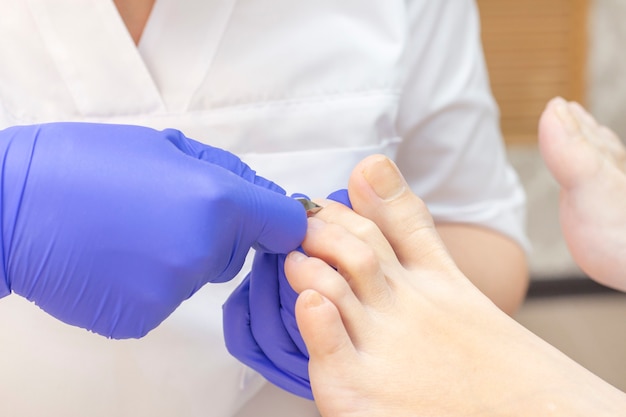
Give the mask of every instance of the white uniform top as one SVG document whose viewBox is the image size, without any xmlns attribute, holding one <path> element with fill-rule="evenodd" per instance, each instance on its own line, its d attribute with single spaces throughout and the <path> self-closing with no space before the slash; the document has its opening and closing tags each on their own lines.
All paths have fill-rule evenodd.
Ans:
<svg viewBox="0 0 626 417">
<path fill-rule="evenodd" d="M 416 193 L 425 200 L 436 219 L 485 225 L 526 244 L 523 229 L 524 195 L 516 176 L 505 159 L 498 123 L 498 112 L 490 93 L 480 43 L 476 6 L 469 0 L 321 0 L 305 2 L 286 0 L 157 0 L 138 48 L 134 45 L 111 0 L 0 0 L 0 128 L 18 124 L 71 120 L 137 124 L 160 128 L 178 128 L 191 138 L 236 152 L 262 175 L 279 183 L 288 193 L 301 192 L 317 198 L 346 185 L 351 168 L 367 154 L 384 153 L 396 160 Z M 207 286 L 143 340 L 110 341 L 82 330 L 60 324 L 16 295 L 0 300 L 0 415 L 28 416 L 231 417 L 265 382 L 228 355 L 222 343 L 221 305 L 236 283 Z M 305 410 L 287 410 L 276 400 L 271 416 L 305 416 Z"/>
</svg>

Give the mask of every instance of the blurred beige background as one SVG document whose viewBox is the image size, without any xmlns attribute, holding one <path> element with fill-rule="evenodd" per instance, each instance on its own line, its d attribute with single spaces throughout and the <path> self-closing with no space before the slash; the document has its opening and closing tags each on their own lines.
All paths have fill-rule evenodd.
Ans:
<svg viewBox="0 0 626 417">
<path fill-rule="evenodd" d="M 533 279 L 529 298 L 517 317 L 519 321 L 585 366 L 621 389 L 626 391 L 626 296 L 602 291 L 595 287 L 574 264 L 562 239 L 558 219 L 558 189 L 541 160 L 536 145 L 536 124 L 543 106 L 548 99 L 556 95 L 580 101 L 604 124 L 616 131 L 622 138 L 626 138 L 626 56 L 623 52 L 626 41 L 626 0 L 478 0 L 483 18 L 483 36 L 493 89 L 502 111 L 502 122 L 510 157 L 520 176 L 528 195 L 528 230 L 533 246 L 530 262 Z"/>
</svg>

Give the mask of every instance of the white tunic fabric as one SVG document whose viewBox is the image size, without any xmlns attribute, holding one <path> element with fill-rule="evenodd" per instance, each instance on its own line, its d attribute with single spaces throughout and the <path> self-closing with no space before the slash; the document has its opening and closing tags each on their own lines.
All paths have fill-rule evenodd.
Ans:
<svg viewBox="0 0 626 417">
<path fill-rule="evenodd" d="M 134 124 L 179 129 L 192 138 L 237 153 L 262 175 L 273 180 L 288 190 L 318 197 L 345 186 L 352 167 L 367 154 L 384 153 L 396 160 L 416 193 L 425 200 L 436 219 L 488 226 L 526 245 L 523 229 L 524 195 L 514 172 L 505 159 L 498 124 L 498 112 L 490 93 L 481 50 L 476 7 L 471 0 L 320 0 L 308 2 L 285 0 L 157 0 L 138 48 L 134 44 L 111 0 L 0 0 L 0 128 L 21 124 L 68 120 Z M 207 286 L 143 340 L 111 341 L 59 323 L 17 296 L 0 299 L 0 415 L 31 416 L 175 416 L 232 417 L 265 382 L 229 356 L 222 344 L 221 305 L 237 282 Z M 305 400 L 286 403 L 277 399 L 269 416 L 306 416 L 314 409 Z"/>
</svg>

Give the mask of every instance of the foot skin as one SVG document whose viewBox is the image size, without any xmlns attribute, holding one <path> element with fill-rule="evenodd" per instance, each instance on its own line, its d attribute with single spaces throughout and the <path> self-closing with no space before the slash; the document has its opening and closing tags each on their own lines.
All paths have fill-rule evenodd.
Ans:
<svg viewBox="0 0 626 417">
<path fill-rule="evenodd" d="M 626 149 L 617 136 L 609 129 L 599 125 L 580 105 L 556 98 L 549 103 L 541 118 L 539 126 L 539 141 L 541 152 L 547 166 L 560 186 L 560 219 L 564 237 L 575 261 L 588 275 L 605 285 L 626 291 L 626 224 Z"/>
<path fill-rule="evenodd" d="M 553 410 L 571 411 L 570 406 L 585 410 L 578 400 L 588 394 L 595 398 L 608 397 L 619 406 L 625 401 L 613 401 L 622 394 L 594 377 L 556 350 L 523 328 L 500 310 L 457 269 L 435 231 L 433 221 L 421 200 L 412 194 L 392 162 L 380 155 L 364 160 L 354 171 L 348 186 L 354 212 L 336 203 L 324 202 L 325 208 L 309 220 L 309 228 L 303 246 L 309 257 L 295 251 L 286 258 L 285 271 L 291 284 L 300 294 L 296 306 L 296 318 L 310 355 L 309 371 L 315 400 L 324 417 L 504 415 L 513 416 L 560 415 Z M 560 400 L 552 391 L 572 397 Z"/>
</svg>

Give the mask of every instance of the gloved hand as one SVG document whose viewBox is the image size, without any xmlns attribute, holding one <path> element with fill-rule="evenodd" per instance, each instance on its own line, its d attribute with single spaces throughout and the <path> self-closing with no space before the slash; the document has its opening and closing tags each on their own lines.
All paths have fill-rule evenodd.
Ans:
<svg viewBox="0 0 626 417">
<path fill-rule="evenodd" d="M 286 196 L 280 187 L 262 178 L 232 154 L 191 140 L 176 130 L 157 131 L 143 127 L 78 123 L 57 123 L 42 125 L 15 127 L 0 131 L 0 153 L 2 157 L 1 198 L 1 232 L 0 241 L 3 265 L 0 271 L 0 298 L 12 292 L 24 296 L 60 320 L 112 338 L 141 337 L 162 322 L 182 302 L 207 283 L 228 281 L 238 273 L 251 246 L 269 252 L 282 253 L 295 249 L 306 233 L 306 215 L 300 203 Z"/>
<path fill-rule="evenodd" d="M 223 307 L 223 323 L 226 346 L 230 353 L 242 362 L 264 376 L 267 380 L 292 393 L 313 400 L 308 371 L 308 352 L 299 332 L 295 318 L 295 303 L 298 295 L 291 287 L 284 273 L 284 265 L 286 254 L 273 254 L 257 250 L 251 271 L 227 300 Z M 340 190 L 327 197 L 351 207 L 346 189 Z"/>
</svg>

